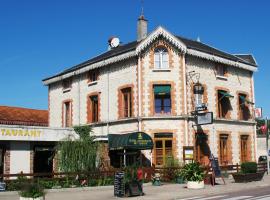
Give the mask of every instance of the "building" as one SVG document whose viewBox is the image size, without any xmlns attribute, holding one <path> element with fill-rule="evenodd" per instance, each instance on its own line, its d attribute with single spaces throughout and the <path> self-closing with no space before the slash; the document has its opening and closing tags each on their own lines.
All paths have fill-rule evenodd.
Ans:
<svg viewBox="0 0 270 200">
<path fill-rule="evenodd" d="M 15 174 L 23 172 L 24 173 L 49 173 L 57 168 L 54 156 L 56 142 L 65 138 L 73 134 L 72 129 L 64 128 L 48 128 L 48 111 L 6 106 L 0 106 L 0 174 Z"/>
<path fill-rule="evenodd" d="M 109 40 L 110 48 L 107 52 L 63 71 L 42 81 L 49 89 L 49 127 L 70 127 L 74 125 L 89 124 L 93 129 L 94 135 L 105 137 L 109 134 L 120 134 L 132 132 L 144 132 L 151 136 L 154 142 L 154 150 L 143 151 L 146 158 L 155 165 L 159 166 L 165 164 L 166 157 L 173 155 L 182 161 L 187 158 L 189 152 L 194 152 L 194 159 L 206 164 L 211 153 L 218 157 L 221 165 L 243 162 L 249 160 L 256 160 L 256 131 L 253 113 L 254 107 L 254 87 L 253 74 L 257 69 L 257 65 L 253 56 L 249 54 L 230 54 L 198 41 L 191 40 L 173 34 L 162 27 L 158 27 L 151 33 L 147 33 L 147 20 L 140 15 L 137 26 L 137 40 L 120 46 L 117 37 Z M 194 110 L 201 110 L 200 114 L 208 111 L 213 112 L 213 124 L 197 126 L 195 122 Z M 109 148 L 111 157 L 113 154 L 112 149 Z"/>
</svg>

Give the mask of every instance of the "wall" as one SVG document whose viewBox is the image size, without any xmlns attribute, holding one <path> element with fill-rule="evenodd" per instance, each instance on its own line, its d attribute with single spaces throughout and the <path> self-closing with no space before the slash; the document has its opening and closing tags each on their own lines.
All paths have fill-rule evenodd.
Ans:
<svg viewBox="0 0 270 200">
<path fill-rule="evenodd" d="M 16 173 L 20 173 L 22 170 L 23 172 L 24 173 L 30 173 L 30 143 L 28 142 L 10 142 L 10 172 L 11 174 Z"/>
</svg>

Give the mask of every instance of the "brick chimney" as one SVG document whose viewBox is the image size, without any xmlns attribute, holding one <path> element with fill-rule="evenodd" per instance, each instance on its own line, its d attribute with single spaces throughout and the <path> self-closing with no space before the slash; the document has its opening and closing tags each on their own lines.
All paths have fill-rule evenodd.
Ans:
<svg viewBox="0 0 270 200">
<path fill-rule="evenodd" d="M 141 40 L 146 38 L 147 36 L 147 26 L 148 22 L 144 17 L 144 15 L 142 15 L 138 18 L 137 25 L 137 41 L 141 41 Z"/>
</svg>

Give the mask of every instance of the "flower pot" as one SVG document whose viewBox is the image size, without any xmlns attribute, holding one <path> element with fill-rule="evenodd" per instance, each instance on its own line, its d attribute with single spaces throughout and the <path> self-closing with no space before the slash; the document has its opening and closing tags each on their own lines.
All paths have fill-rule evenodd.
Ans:
<svg viewBox="0 0 270 200">
<path fill-rule="evenodd" d="M 204 188 L 204 181 L 199 181 L 201 182 L 195 181 L 188 181 L 187 184 L 187 188 L 192 189 L 200 189 Z"/>
<path fill-rule="evenodd" d="M 20 200 L 44 200 L 44 199 L 43 195 L 42 197 L 33 198 L 25 197 L 20 197 Z"/>
<path fill-rule="evenodd" d="M 248 174 L 234 173 L 232 174 L 235 181 L 237 183 L 249 182 L 254 181 L 261 181 L 264 175 L 264 172 L 259 172 L 255 173 L 246 173 Z"/>
<path fill-rule="evenodd" d="M 184 184 L 185 183 L 184 179 L 180 176 L 176 177 L 176 183 L 180 184 Z"/>
</svg>

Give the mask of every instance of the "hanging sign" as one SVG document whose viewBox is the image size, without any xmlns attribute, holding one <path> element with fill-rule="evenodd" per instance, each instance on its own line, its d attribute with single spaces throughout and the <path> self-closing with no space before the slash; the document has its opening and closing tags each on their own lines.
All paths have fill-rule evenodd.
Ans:
<svg viewBox="0 0 270 200">
<path fill-rule="evenodd" d="M 213 122 L 213 112 L 206 112 L 202 113 L 197 113 L 197 115 L 195 117 L 195 121 L 196 125 L 201 125 L 212 124 Z"/>
<path fill-rule="evenodd" d="M 254 113 L 255 111 L 255 118 L 262 118 L 262 109 L 260 106 L 259 108 L 255 108 Z"/>
</svg>

